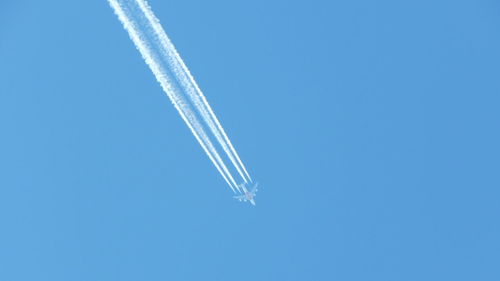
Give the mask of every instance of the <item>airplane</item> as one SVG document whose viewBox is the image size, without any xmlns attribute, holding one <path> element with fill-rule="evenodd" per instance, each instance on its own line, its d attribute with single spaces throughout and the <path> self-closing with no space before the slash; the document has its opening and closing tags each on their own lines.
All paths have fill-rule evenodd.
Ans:
<svg viewBox="0 0 500 281">
<path fill-rule="evenodd" d="M 232 197 L 240 201 L 247 202 L 245 201 L 249 201 L 252 205 L 256 205 L 254 198 L 256 195 L 258 183 L 257 183 L 252 187 L 251 191 L 248 191 L 244 183 L 240 184 L 239 186 L 243 189 L 244 193 L 244 194 Z"/>
</svg>

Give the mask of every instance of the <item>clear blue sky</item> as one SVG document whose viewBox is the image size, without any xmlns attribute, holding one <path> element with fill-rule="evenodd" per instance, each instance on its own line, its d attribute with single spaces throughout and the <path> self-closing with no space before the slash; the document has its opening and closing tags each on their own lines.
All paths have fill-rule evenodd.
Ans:
<svg viewBox="0 0 500 281">
<path fill-rule="evenodd" d="M 0 2 L 0 281 L 147 280 L 419 280 L 500 280 L 500 181 L 499 177 L 500 29 L 500 3 L 496 1 L 283 1 L 209 1 L 195 0 L 170 1 L 150 0 L 150 4 L 204 92 L 254 178 L 261 184 L 256 207 L 234 201 L 232 194 L 175 111 L 106 1 L 21 1 Z"/>
</svg>

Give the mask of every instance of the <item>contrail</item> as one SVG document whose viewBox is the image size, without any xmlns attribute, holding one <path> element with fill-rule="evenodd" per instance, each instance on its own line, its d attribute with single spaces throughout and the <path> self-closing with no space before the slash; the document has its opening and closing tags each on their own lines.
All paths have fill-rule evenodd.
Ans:
<svg viewBox="0 0 500 281">
<path fill-rule="evenodd" d="M 226 134 L 198 86 L 161 26 L 148 5 L 144 0 L 108 0 L 111 6 L 149 67 L 165 92 L 203 149 L 218 171 L 234 192 L 235 188 L 241 192 L 240 188 L 214 146 L 209 136 L 205 131 L 204 126 L 213 134 L 242 179 L 246 183 L 251 179 L 247 171 Z M 199 122 L 201 118 L 205 123 Z"/>
<path fill-rule="evenodd" d="M 222 127 L 220 123 L 194 79 L 190 72 L 166 34 L 158 20 L 145 0 L 136 0 L 137 3 L 149 22 L 149 23 L 153 28 L 156 35 L 161 42 L 161 46 L 163 51 L 167 57 L 171 58 L 170 62 L 173 70 L 179 79 L 179 81 L 187 91 L 188 95 L 194 102 L 197 108 L 200 112 L 204 120 L 214 134 L 240 175 L 246 181 L 251 179 L 247 171 Z M 242 168 L 245 173 L 244 176 L 241 170 Z"/>
</svg>

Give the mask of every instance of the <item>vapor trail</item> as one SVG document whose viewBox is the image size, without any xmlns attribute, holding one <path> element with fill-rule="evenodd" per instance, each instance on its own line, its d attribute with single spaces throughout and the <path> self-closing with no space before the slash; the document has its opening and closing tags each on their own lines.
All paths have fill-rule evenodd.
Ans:
<svg viewBox="0 0 500 281">
<path fill-rule="evenodd" d="M 166 34 L 158 20 L 145 0 L 136 0 L 137 3 L 149 22 L 149 23 L 153 28 L 156 35 L 161 42 L 162 50 L 168 58 L 169 56 L 172 68 L 179 80 L 179 81 L 186 90 L 189 96 L 192 100 L 202 116 L 204 120 L 210 128 L 226 153 L 242 178 L 247 182 L 247 179 L 251 181 L 251 179 L 247 171 L 222 127 L 220 123 L 194 79 L 190 72 Z M 242 168 L 245 174 L 244 176 L 241 170 Z"/>
<path fill-rule="evenodd" d="M 144 0 L 108 0 L 111 6 L 149 67 L 165 92 L 203 149 L 218 171 L 234 192 L 235 188 L 241 192 L 237 183 L 214 146 L 209 135 L 205 132 L 205 127 L 214 135 L 217 142 L 222 148 L 244 182 L 251 179 L 247 171 L 218 120 L 192 76 L 149 7 Z M 201 118 L 205 123 L 199 122 Z"/>
</svg>

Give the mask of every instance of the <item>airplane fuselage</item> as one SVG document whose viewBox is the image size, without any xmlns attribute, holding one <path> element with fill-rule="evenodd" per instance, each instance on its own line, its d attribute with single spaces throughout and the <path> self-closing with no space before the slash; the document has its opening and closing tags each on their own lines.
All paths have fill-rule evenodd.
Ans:
<svg viewBox="0 0 500 281">
<path fill-rule="evenodd" d="M 253 205 L 255 205 L 254 195 L 250 192 L 245 192 L 246 199 Z"/>
</svg>

